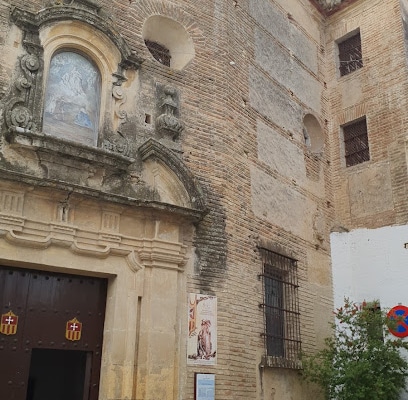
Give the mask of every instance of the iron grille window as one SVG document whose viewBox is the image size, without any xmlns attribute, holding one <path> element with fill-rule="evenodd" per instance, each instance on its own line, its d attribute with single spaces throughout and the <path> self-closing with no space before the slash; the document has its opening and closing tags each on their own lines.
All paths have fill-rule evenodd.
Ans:
<svg viewBox="0 0 408 400">
<path fill-rule="evenodd" d="M 300 318 L 298 296 L 298 288 L 297 265 L 296 260 L 290 258 L 266 249 L 260 248 L 263 262 L 263 272 L 261 276 L 263 280 L 264 296 L 264 300 L 261 306 L 264 310 L 265 328 L 262 334 L 265 340 L 266 355 L 265 360 L 265 364 L 269 366 L 287 368 L 300 368 L 301 339 L 300 338 Z"/>
<path fill-rule="evenodd" d="M 158 43 L 153 41 L 145 40 L 145 44 L 148 49 L 154 58 L 162 64 L 166 66 L 170 67 L 170 63 L 171 57 L 169 49 L 168 49 L 164 46 Z"/>
<path fill-rule="evenodd" d="M 345 153 L 346 165 L 347 167 L 355 165 L 370 160 L 367 126 L 365 118 L 356 122 L 343 126 L 344 141 L 345 147 Z"/>
<path fill-rule="evenodd" d="M 362 53 L 361 44 L 361 40 L 360 31 L 358 33 L 349 38 L 339 43 L 338 44 L 339 51 L 340 71 L 340 76 L 346 75 L 362 67 L 363 67 Z"/>
</svg>

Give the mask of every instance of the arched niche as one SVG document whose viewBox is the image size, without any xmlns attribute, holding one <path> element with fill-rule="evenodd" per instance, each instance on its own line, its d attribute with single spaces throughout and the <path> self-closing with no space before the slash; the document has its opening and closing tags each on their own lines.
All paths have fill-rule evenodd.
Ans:
<svg viewBox="0 0 408 400">
<path fill-rule="evenodd" d="M 194 58 L 195 52 L 192 39 L 184 27 L 176 21 L 170 18 L 159 15 L 153 15 L 146 20 L 143 26 L 142 36 L 150 51 L 154 58 L 166 66 L 166 63 L 160 61 L 158 54 L 155 51 L 151 44 L 156 44 L 157 52 L 161 51 L 168 54 L 170 57 L 169 66 L 174 69 L 181 70 Z"/>
<path fill-rule="evenodd" d="M 322 153 L 324 149 L 324 137 L 323 130 L 319 122 L 315 116 L 311 114 L 306 114 L 303 119 L 303 130 L 306 147 L 307 145 L 311 152 L 315 154 Z"/>
<path fill-rule="evenodd" d="M 44 48 L 44 94 L 43 132 L 48 135 L 92 146 L 97 146 L 100 139 L 100 127 L 104 125 L 103 116 L 112 114 L 112 103 L 110 89 L 113 84 L 113 73 L 117 71 L 117 66 L 121 61 L 121 55 L 115 44 L 102 33 L 94 30 L 87 24 L 80 21 L 62 21 L 53 25 L 49 25 L 40 30 L 40 35 Z"/>
</svg>

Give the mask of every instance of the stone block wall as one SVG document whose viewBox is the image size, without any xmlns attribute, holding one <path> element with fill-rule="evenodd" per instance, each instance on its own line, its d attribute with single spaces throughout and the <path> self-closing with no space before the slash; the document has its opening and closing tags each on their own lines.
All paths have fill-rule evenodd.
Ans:
<svg viewBox="0 0 408 400">
<path fill-rule="evenodd" d="M 202 189 L 207 211 L 201 220 L 194 222 L 194 235 L 191 228 L 181 229 L 179 240 L 185 247 L 187 261 L 183 272 L 172 276 L 169 285 L 180 292 L 175 294 L 177 302 L 175 331 L 166 335 L 179 345 L 175 350 L 174 372 L 166 369 L 166 380 L 178 382 L 169 388 L 160 383 L 160 375 L 148 374 L 157 367 L 145 361 L 151 348 L 143 350 L 140 367 L 135 366 L 135 388 L 116 386 L 100 394 L 101 399 L 112 400 L 130 393 L 138 400 L 177 399 L 194 399 L 194 372 L 207 372 L 216 374 L 216 398 L 220 400 L 277 399 L 291 398 L 305 400 L 315 398 L 316 394 L 304 388 L 298 372 L 260 366 L 265 350 L 263 338 L 264 316 L 259 304 L 263 301 L 263 288 L 259 276 L 262 272 L 262 262 L 257 245 L 280 250 L 298 260 L 301 333 L 303 350 L 310 352 L 320 346 L 327 335 L 332 306 L 329 235 L 333 220 L 332 180 L 330 174 L 330 160 L 336 169 L 335 145 L 327 139 L 328 128 L 332 129 L 329 105 L 333 108 L 335 93 L 326 76 L 324 18 L 310 2 L 297 0 L 177 1 L 152 0 L 101 0 L 101 16 L 112 24 L 129 46 L 143 61 L 139 70 L 125 70 L 127 81 L 122 84 L 127 99 L 123 106 L 128 115 L 120 131 L 129 137 L 136 148 L 153 136 L 173 152 L 191 173 Z M 189 292 L 215 295 L 218 301 L 218 342 L 216 366 L 186 366 L 187 296 Z M 154 14 L 174 20 L 183 26 L 194 44 L 195 58 L 182 70 L 171 69 L 155 61 L 144 44 L 143 29 L 146 20 Z M 0 9 L 0 52 L 9 56 L 0 71 L 0 89 L 5 96 L 21 49 L 21 34 L 8 20 L 13 5 L 36 12 L 48 5 L 49 1 L 1 1 Z M 185 126 L 177 140 L 155 136 L 155 121 L 158 114 L 158 92 L 167 85 L 176 89 L 179 103 L 178 116 Z M 143 313 L 144 298 L 147 302 L 146 311 L 166 302 L 151 296 L 161 288 L 152 289 L 158 277 L 154 275 L 145 281 L 143 296 L 135 295 L 141 303 L 142 316 L 129 315 L 129 319 L 142 323 L 150 318 Z M 149 190 L 123 193 L 120 188 L 115 188 L 119 210 L 131 210 L 151 198 Z M 305 139 L 304 117 L 311 114 L 320 126 L 323 146 L 319 152 L 313 152 Z M 137 158 L 128 180 L 143 180 L 140 171 L 141 160 Z M 133 220 L 124 217 L 120 232 L 131 233 Z M 149 343 L 148 320 L 142 329 L 141 343 Z M 159 215 L 166 221 L 166 212 L 173 216 L 169 219 L 177 226 L 177 219 L 168 207 Z M 158 218 L 156 213 L 139 210 L 146 219 Z M 172 191 L 163 178 L 162 187 Z M 154 327 L 155 334 L 160 337 L 160 327 Z M 133 370 L 130 366 L 124 374 L 131 374 Z M 160 204 L 160 196 L 153 199 Z"/>
</svg>

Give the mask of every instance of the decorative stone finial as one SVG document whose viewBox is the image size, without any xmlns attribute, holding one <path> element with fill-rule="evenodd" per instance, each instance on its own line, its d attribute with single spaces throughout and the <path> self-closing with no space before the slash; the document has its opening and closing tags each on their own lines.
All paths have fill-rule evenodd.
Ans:
<svg viewBox="0 0 408 400">
<path fill-rule="evenodd" d="M 175 89 L 167 86 L 163 89 L 164 94 L 164 98 L 161 104 L 161 108 L 163 112 L 156 120 L 156 125 L 159 132 L 162 133 L 167 134 L 172 136 L 173 140 L 176 139 L 184 128 L 184 126 L 180 120 L 176 117 L 176 113 L 178 109 L 179 105 L 177 101 L 177 93 Z"/>
</svg>

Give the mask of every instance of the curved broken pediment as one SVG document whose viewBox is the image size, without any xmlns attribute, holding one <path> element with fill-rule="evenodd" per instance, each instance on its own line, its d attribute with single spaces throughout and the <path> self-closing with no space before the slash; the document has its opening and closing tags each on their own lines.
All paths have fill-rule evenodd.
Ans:
<svg viewBox="0 0 408 400">
<path fill-rule="evenodd" d="M 88 0 L 73 0 L 63 4 L 56 3 L 52 6 L 43 9 L 35 14 L 19 8 L 14 9 L 11 16 L 14 23 L 25 31 L 38 32 L 41 27 L 50 23 L 64 21 L 68 20 L 73 21 L 81 21 L 97 29 L 106 35 L 116 46 L 119 50 L 122 58 L 121 65 L 125 68 L 131 68 L 138 69 L 142 61 L 129 47 L 123 38 L 111 25 L 106 18 L 102 18 L 101 13 L 101 7 L 92 1 Z"/>
<path fill-rule="evenodd" d="M 160 201 L 163 202 L 176 205 L 183 207 L 196 209 L 201 211 L 205 211 L 205 202 L 203 193 L 197 181 L 181 160 L 170 150 L 159 142 L 153 139 L 148 139 L 139 149 L 143 163 L 143 178 L 148 185 L 160 196 Z"/>
</svg>

